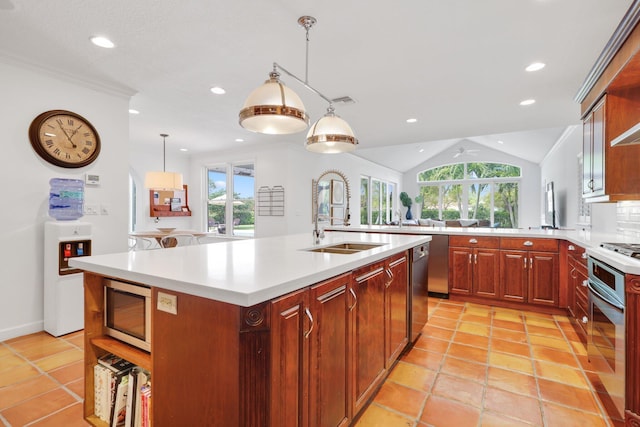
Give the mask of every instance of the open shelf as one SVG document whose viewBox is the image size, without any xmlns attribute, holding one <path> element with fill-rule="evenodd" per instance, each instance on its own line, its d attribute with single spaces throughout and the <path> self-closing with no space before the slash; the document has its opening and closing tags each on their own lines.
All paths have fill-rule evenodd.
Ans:
<svg viewBox="0 0 640 427">
<path fill-rule="evenodd" d="M 91 339 L 91 344 L 99 348 L 123 358 L 131 362 L 136 365 L 140 366 L 149 371 L 152 371 L 151 354 L 108 336 L 100 336 Z"/>
</svg>

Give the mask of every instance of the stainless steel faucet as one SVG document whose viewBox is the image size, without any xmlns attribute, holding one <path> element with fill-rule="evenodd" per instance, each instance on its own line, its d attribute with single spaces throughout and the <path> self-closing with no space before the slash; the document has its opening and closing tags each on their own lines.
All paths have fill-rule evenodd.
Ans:
<svg viewBox="0 0 640 427">
<path fill-rule="evenodd" d="M 323 216 L 323 218 L 343 220 L 343 226 L 349 226 L 350 214 L 349 208 L 350 190 L 349 181 L 343 173 L 337 170 L 327 170 L 321 174 L 317 180 L 316 179 L 312 180 L 313 202 L 313 211 L 314 229 L 312 233 L 316 244 L 319 244 L 324 237 L 324 230 L 320 229 L 319 224 L 318 188 L 319 181 L 325 176 L 333 173 L 341 177 L 345 185 L 346 193 L 346 206 L 344 218 L 329 217 Z"/>
</svg>

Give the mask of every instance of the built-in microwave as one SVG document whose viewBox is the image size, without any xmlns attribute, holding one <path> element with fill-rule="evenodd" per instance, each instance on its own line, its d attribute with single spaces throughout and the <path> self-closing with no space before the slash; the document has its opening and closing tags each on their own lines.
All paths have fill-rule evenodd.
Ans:
<svg viewBox="0 0 640 427">
<path fill-rule="evenodd" d="M 147 287 L 108 279 L 104 279 L 104 332 L 108 335 L 146 351 L 151 351 L 151 290 Z"/>
</svg>

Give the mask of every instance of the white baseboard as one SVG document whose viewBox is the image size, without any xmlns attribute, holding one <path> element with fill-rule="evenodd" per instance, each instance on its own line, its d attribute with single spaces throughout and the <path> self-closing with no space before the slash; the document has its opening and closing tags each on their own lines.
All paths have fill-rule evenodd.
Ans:
<svg viewBox="0 0 640 427">
<path fill-rule="evenodd" d="M 35 322 L 1 330 L 0 331 L 0 341 L 4 341 L 21 336 L 39 332 L 44 330 L 44 321 L 39 321 Z"/>
</svg>

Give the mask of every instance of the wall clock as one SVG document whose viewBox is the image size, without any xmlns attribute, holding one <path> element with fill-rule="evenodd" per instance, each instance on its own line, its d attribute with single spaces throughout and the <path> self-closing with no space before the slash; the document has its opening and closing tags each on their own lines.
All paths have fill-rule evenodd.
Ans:
<svg viewBox="0 0 640 427">
<path fill-rule="evenodd" d="M 57 166 L 68 168 L 77 168 L 85 166 L 96 160 L 100 151 L 100 139 L 96 130 L 88 120 L 78 114 L 63 110 L 51 110 L 38 115 L 32 122 L 29 129 L 29 137 L 34 150 L 46 161 Z"/>
</svg>

